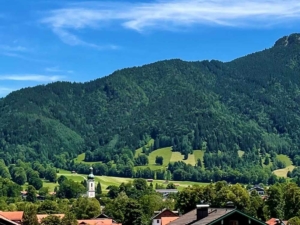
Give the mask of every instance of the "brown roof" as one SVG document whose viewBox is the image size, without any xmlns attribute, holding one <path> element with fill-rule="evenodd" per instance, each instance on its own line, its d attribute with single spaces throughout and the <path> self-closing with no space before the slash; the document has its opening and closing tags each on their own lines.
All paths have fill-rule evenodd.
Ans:
<svg viewBox="0 0 300 225">
<path fill-rule="evenodd" d="M 176 220 L 168 224 L 169 225 L 180 225 L 193 224 L 198 225 L 207 224 L 221 217 L 234 210 L 235 209 L 229 208 L 209 208 L 208 216 L 198 221 L 197 222 L 197 217 L 196 213 L 197 213 L 196 209 L 193 210 L 186 214 L 185 214 Z"/>
<path fill-rule="evenodd" d="M 61 219 L 66 215 L 64 214 L 37 214 L 37 218 L 39 223 L 41 223 L 42 219 L 43 219 L 49 216 L 50 215 L 60 217 Z"/>
<path fill-rule="evenodd" d="M 0 211 L 0 215 L 4 217 L 9 220 L 16 221 L 22 221 L 23 216 L 24 212 L 22 211 L 5 212 Z"/>
</svg>

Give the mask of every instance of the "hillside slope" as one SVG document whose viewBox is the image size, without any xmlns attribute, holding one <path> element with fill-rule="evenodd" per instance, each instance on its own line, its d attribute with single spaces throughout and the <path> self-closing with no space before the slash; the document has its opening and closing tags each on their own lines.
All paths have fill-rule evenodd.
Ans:
<svg viewBox="0 0 300 225">
<path fill-rule="evenodd" d="M 206 148 L 204 159 L 205 168 L 218 168 L 261 165 L 259 154 L 285 154 L 293 158 L 297 155 L 300 142 L 300 119 L 299 115 L 300 97 L 300 47 L 299 34 L 293 34 L 278 40 L 272 48 L 245 56 L 228 63 L 216 61 L 185 62 L 178 59 L 162 61 L 140 67 L 129 68 L 117 71 L 109 76 L 85 83 L 58 82 L 43 86 L 19 90 L 0 100 L 0 156 L 8 164 L 13 163 L 18 159 L 26 161 L 38 160 L 44 162 L 54 161 L 56 166 L 64 168 L 80 153 L 87 152 L 87 160 L 108 162 L 112 160 L 116 161 L 124 155 L 133 158 L 127 149 L 134 155 L 134 150 L 146 144 L 151 138 L 155 139 L 154 149 L 173 146 L 173 150 L 188 155 L 194 149 Z M 238 149 L 245 152 L 242 158 L 238 156 Z"/>
</svg>

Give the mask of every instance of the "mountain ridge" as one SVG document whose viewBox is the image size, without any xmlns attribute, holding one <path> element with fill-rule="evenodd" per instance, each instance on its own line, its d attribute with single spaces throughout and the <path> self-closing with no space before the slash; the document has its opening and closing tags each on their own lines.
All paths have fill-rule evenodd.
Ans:
<svg viewBox="0 0 300 225">
<path fill-rule="evenodd" d="M 290 45 L 283 45 L 285 37 L 278 39 L 273 47 L 225 63 L 215 60 L 208 60 L 188 62 L 179 59 L 165 60 L 137 67 L 118 70 L 108 76 L 84 83 L 58 82 L 17 91 L 0 100 L 0 157 L 8 164 L 13 163 L 18 159 L 27 161 L 32 159 L 45 162 L 52 162 L 59 168 L 69 168 L 73 158 L 80 153 L 88 151 L 89 159 L 106 163 L 123 159 L 126 154 L 133 163 L 132 153 L 135 149 L 143 146 L 151 139 L 155 139 L 154 148 L 173 146 L 173 151 L 178 151 L 186 156 L 194 149 L 206 148 L 204 162 L 208 169 L 218 168 L 225 169 L 261 165 L 259 154 L 265 155 L 286 154 L 297 164 L 298 146 L 300 139 L 299 107 L 300 101 L 300 80 L 298 76 L 300 69 L 300 45 L 294 45 L 292 41 L 299 36 L 293 34 L 288 37 Z M 241 159 L 236 152 L 241 149 L 246 152 Z"/>
</svg>

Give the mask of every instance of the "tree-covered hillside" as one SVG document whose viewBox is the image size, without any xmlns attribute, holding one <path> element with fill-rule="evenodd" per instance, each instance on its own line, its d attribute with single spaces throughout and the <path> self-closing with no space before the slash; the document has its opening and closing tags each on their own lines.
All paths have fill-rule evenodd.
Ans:
<svg viewBox="0 0 300 225">
<path fill-rule="evenodd" d="M 43 162 L 54 162 L 57 167 L 69 168 L 73 158 L 85 151 L 89 161 L 116 162 L 121 159 L 125 162 L 124 155 L 130 159 L 134 157 L 134 150 L 145 145 L 151 139 L 155 140 L 152 149 L 173 146 L 173 151 L 178 151 L 187 156 L 194 149 L 205 149 L 204 162 L 206 169 L 218 168 L 222 169 L 229 168 L 238 169 L 257 165 L 262 166 L 261 157 L 270 156 L 273 161 L 274 168 L 280 167 L 280 163 L 275 160 L 275 154 L 285 154 L 291 157 L 295 165 L 300 164 L 300 157 L 297 157 L 300 138 L 300 34 L 292 34 L 277 41 L 273 47 L 229 62 L 211 61 L 186 62 L 178 59 L 162 61 L 140 67 L 129 68 L 117 71 L 109 76 L 85 83 L 56 82 L 48 85 L 22 89 L 11 94 L 0 100 L 0 157 L 8 164 L 14 163 L 18 159 L 25 161 L 37 160 Z M 246 153 L 240 158 L 237 150 L 242 150 Z"/>
</svg>

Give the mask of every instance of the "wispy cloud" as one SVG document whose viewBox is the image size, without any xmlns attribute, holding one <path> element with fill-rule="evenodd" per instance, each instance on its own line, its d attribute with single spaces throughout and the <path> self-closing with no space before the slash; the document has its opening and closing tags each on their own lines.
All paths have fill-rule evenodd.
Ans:
<svg viewBox="0 0 300 225">
<path fill-rule="evenodd" d="M 67 73 L 71 74 L 75 72 L 72 70 L 63 70 L 58 67 L 49 67 L 45 68 L 46 73 L 47 72 L 58 73 Z"/>
<path fill-rule="evenodd" d="M 65 79 L 65 76 L 56 76 L 58 75 L 53 76 L 49 76 L 34 74 L 25 74 L 17 75 L 11 74 L 13 75 L 0 75 L 0 80 L 20 81 L 26 81 L 43 82 L 53 82 Z"/>
<path fill-rule="evenodd" d="M 55 33 L 65 42 L 72 45 L 86 45 L 92 47 L 97 47 L 92 44 L 86 43 L 73 33 L 77 30 L 89 28 L 92 29 L 98 29 L 108 25 L 115 26 L 120 26 L 126 29 L 132 29 L 140 32 L 151 29 L 169 29 L 171 30 L 184 27 L 189 27 L 193 25 L 205 25 L 243 27 L 247 26 L 258 27 L 277 25 L 281 23 L 296 21 L 300 19 L 300 1 L 296 0 L 291 0 L 287 2 L 282 0 L 268 0 L 264 1 L 258 0 L 174 0 L 164 0 L 145 3 L 111 3 L 87 2 L 77 3 L 61 9 L 51 11 L 41 22 L 48 24 Z"/>
<path fill-rule="evenodd" d="M 32 58 L 19 53 L 18 51 L 18 53 L 10 51 L 11 52 L 7 51 L 3 51 L 5 52 L 0 52 L 0 55 L 2 55 L 10 57 L 18 58 L 23 60 L 28 61 L 43 63 L 48 62 L 47 60 Z"/>
<path fill-rule="evenodd" d="M 14 46 L 4 45 L 0 45 L 0 50 L 11 52 L 23 52 L 28 51 L 28 48 L 21 46 Z"/>
</svg>

